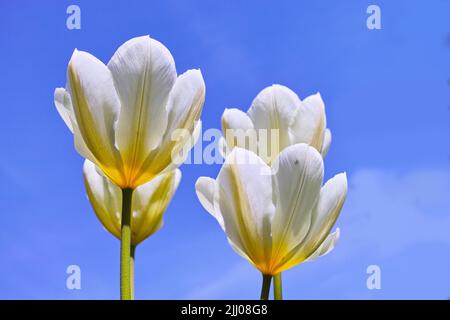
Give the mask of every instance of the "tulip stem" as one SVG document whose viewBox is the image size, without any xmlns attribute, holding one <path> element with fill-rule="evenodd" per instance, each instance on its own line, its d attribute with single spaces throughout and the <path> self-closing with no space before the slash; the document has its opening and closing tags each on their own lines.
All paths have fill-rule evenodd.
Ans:
<svg viewBox="0 0 450 320">
<path fill-rule="evenodd" d="M 132 300 L 132 287 L 131 282 L 132 278 L 130 256 L 131 258 L 131 209 L 132 197 L 133 189 L 126 188 L 122 190 L 122 208 L 121 231 L 121 242 L 120 273 L 120 295 L 122 300 Z"/>
<path fill-rule="evenodd" d="M 281 273 L 278 273 L 278 274 L 274 276 L 274 300 L 281 300 L 283 299 L 282 294 L 282 278 Z"/>
<path fill-rule="evenodd" d="M 262 274 L 263 278 L 261 293 L 260 299 L 263 300 L 268 300 L 269 298 L 270 289 L 272 277 L 272 275 L 270 275 Z"/>
<path fill-rule="evenodd" d="M 134 284 L 134 275 L 135 257 L 135 253 L 136 247 L 135 245 L 131 245 L 130 250 L 130 277 L 131 295 L 131 299 L 134 300 L 135 293 Z"/>
</svg>

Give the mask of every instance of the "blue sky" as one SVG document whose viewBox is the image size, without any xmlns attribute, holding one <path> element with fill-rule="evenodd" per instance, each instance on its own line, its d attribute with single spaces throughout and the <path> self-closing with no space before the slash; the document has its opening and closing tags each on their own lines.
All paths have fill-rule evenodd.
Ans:
<svg viewBox="0 0 450 320">
<path fill-rule="evenodd" d="M 116 299 L 119 291 L 119 242 L 105 231 L 97 220 L 86 197 L 82 179 L 82 159 L 73 148 L 73 138 L 53 106 L 53 88 L 64 86 L 66 67 L 74 48 L 87 51 L 107 62 L 119 45 L 133 37 L 147 34 L 165 44 L 173 54 L 179 73 L 191 68 L 201 69 L 208 88 L 202 118 L 204 128 L 218 128 L 224 108 L 236 107 L 246 111 L 259 90 L 274 83 L 287 85 L 303 98 L 320 90 L 325 102 L 329 126 L 333 133 L 333 142 L 325 163 L 326 177 L 346 170 L 349 180 L 349 195 L 337 224 L 341 229 L 341 239 L 333 253 L 314 262 L 298 266 L 284 273 L 285 298 L 359 299 L 426 298 L 446 299 L 450 297 L 450 88 L 449 84 L 450 70 L 450 3 L 444 0 L 422 1 L 267 1 L 123 1 L 119 5 L 108 1 L 30 1 L 3 1 L 0 5 L 0 92 L 3 120 L 0 128 L 2 151 L 0 159 L 0 298 L 55 299 Z M 181 184 L 166 214 L 165 227 L 137 248 L 136 297 L 143 299 L 258 298 L 260 288 L 260 274 L 233 252 L 216 222 L 203 209 L 195 196 L 194 183 L 199 176 L 217 176 L 220 165 L 184 165 Z M 66 290 L 66 267 L 72 264 L 80 265 L 82 275 L 82 290 Z M 81 30 L 67 30 L 65 9 L 73 3 L 81 7 Z M 366 9 L 371 3 L 381 7 L 382 30 L 368 30 Z M 381 290 L 368 290 L 366 268 L 374 264 L 381 267 Z"/>
</svg>

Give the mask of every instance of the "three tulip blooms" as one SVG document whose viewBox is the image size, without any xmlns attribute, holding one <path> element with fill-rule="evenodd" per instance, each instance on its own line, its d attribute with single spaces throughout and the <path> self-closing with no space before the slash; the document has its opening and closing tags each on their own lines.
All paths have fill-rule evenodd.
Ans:
<svg viewBox="0 0 450 320">
<path fill-rule="evenodd" d="M 121 299 L 133 299 L 133 271 L 135 247 L 161 227 L 164 213 L 181 179 L 180 162 L 173 156 L 190 149 L 195 143 L 201 129 L 201 114 L 205 96 L 205 86 L 200 70 L 190 70 L 177 77 L 174 60 L 166 47 L 147 36 L 130 39 L 118 49 L 107 65 L 88 53 L 75 50 L 68 65 L 66 88 L 55 89 L 55 106 L 74 136 L 75 149 L 86 159 L 83 170 L 88 197 L 98 218 L 106 229 L 121 241 Z M 323 159 L 331 142 L 331 132 L 327 129 L 323 101 L 318 93 L 302 101 L 289 88 L 275 85 L 265 89 L 256 97 L 247 113 L 235 109 L 225 110 L 222 119 L 223 138 L 221 144 L 225 162 L 216 180 L 200 176 L 195 187 L 200 201 L 206 210 L 215 217 L 226 234 L 230 244 L 237 253 L 250 261 L 263 275 L 264 282 L 262 298 L 267 298 L 271 277 L 302 262 L 311 260 L 332 250 L 339 236 L 339 229 L 330 233 L 346 197 L 347 183 L 345 174 L 338 174 L 323 186 Z M 255 143 L 249 146 L 239 135 L 254 135 Z M 272 153 L 262 152 L 268 145 Z M 276 132 L 275 138 L 270 132 Z"/>
</svg>

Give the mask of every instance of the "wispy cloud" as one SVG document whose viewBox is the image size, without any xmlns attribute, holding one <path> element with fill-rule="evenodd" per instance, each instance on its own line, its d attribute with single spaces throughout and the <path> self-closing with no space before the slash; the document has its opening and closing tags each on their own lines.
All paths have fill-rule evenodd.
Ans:
<svg viewBox="0 0 450 320">
<path fill-rule="evenodd" d="M 232 297 L 236 298 L 236 294 L 240 289 L 245 291 L 250 287 L 252 287 L 252 283 L 255 279 L 252 275 L 257 272 L 253 272 L 252 267 L 248 262 L 244 260 L 236 264 L 220 277 L 195 289 L 187 295 L 186 299 L 223 299 L 227 297 Z"/>
<path fill-rule="evenodd" d="M 444 169 L 420 170 L 402 174 L 374 169 L 362 169 L 351 175 L 349 195 L 341 219 L 338 223 L 342 229 L 343 245 L 349 246 L 348 254 L 354 254 L 361 250 L 376 250 L 381 256 L 391 256 L 412 245 L 427 242 L 434 242 L 450 244 L 450 185 L 450 172 Z"/>
</svg>

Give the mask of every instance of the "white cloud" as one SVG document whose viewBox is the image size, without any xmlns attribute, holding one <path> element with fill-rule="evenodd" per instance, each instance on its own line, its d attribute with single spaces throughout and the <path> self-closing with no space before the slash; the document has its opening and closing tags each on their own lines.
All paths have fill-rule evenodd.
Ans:
<svg viewBox="0 0 450 320">
<path fill-rule="evenodd" d="M 342 227 L 342 243 L 337 249 L 344 246 L 351 246 L 354 250 L 346 250 L 350 254 L 354 254 L 355 249 L 368 250 L 374 250 L 382 256 L 390 256 L 414 244 L 435 242 L 440 243 L 450 244 L 450 172 L 444 169 L 422 170 L 401 174 L 373 169 L 357 170 L 350 178 L 350 187 L 347 201 L 337 225 Z"/>
<path fill-rule="evenodd" d="M 243 293 L 242 290 L 246 291 L 253 286 L 251 281 L 259 281 L 259 278 L 256 279 L 257 272 L 254 272 L 253 267 L 245 259 L 236 264 L 220 277 L 196 289 L 187 296 L 186 299 L 223 299 L 227 297 L 238 299 L 241 294 Z"/>
</svg>

